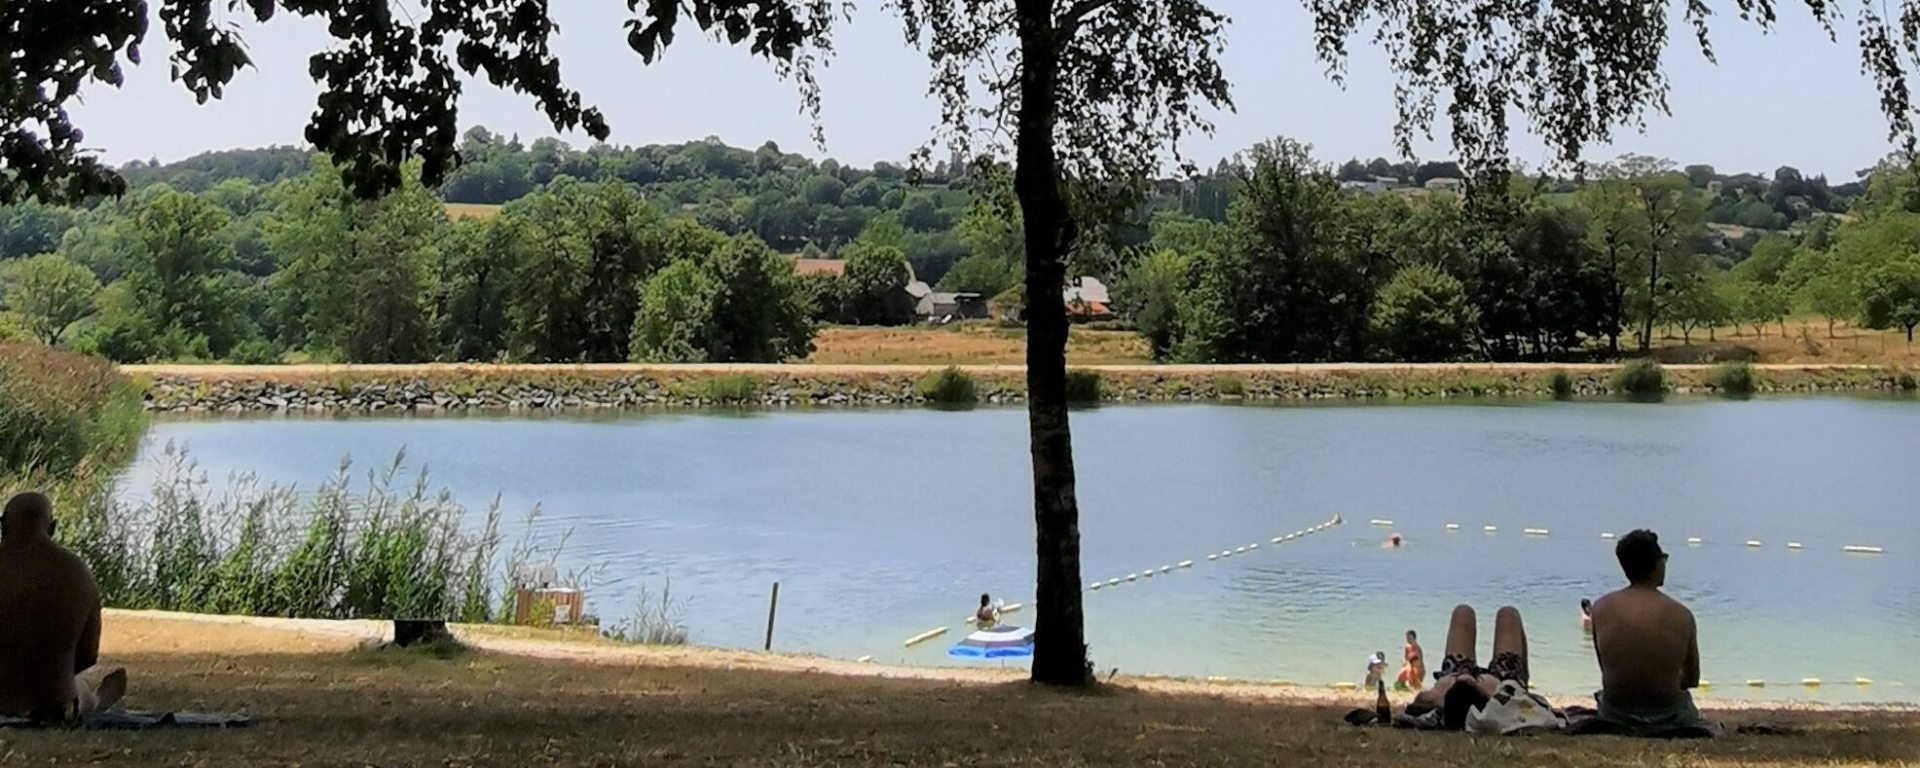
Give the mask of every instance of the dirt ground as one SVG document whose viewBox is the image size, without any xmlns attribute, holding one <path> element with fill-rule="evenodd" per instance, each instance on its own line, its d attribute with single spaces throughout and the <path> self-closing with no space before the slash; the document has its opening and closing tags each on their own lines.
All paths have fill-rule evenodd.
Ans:
<svg viewBox="0 0 1920 768">
<path fill-rule="evenodd" d="M 107 620 L 105 654 L 132 669 L 131 707 L 245 711 L 256 723 L 243 730 L 128 733 L 37 731 L 0 732 L 0 765 L 94 764 L 184 766 L 576 766 L 654 765 L 822 766 L 1129 765 L 1161 766 L 1310 764 L 1336 766 L 1906 766 L 1920 759 L 1920 714 L 1891 712 L 1721 712 L 1727 723 L 1762 721 L 1798 725 L 1805 732 L 1790 736 L 1734 736 L 1709 743 L 1657 743 L 1598 737 L 1487 738 L 1352 728 L 1338 719 L 1348 703 L 1114 686 L 1079 694 L 1041 690 L 994 673 L 931 680 L 806 671 L 807 659 L 691 650 L 595 652 L 596 644 L 573 646 L 576 660 L 508 654 L 504 650 L 566 647 L 526 633 L 478 632 L 469 638 L 483 650 L 442 658 L 417 652 L 361 649 L 361 635 L 378 631 L 376 624 L 315 629 L 116 613 Z"/>
<path fill-rule="evenodd" d="M 1025 331 L 1018 328 L 1002 328 L 992 323 L 972 322 L 939 327 L 913 326 L 895 328 L 834 326 L 821 329 L 815 337 L 816 349 L 806 362 L 827 365 L 913 364 L 922 365 L 1024 365 L 1025 356 Z M 1151 354 L 1142 336 L 1130 331 L 1074 329 L 1069 336 L 1068 359 L 1072 365 L 1110 365 L 1151 363 Z"/>
</svg>

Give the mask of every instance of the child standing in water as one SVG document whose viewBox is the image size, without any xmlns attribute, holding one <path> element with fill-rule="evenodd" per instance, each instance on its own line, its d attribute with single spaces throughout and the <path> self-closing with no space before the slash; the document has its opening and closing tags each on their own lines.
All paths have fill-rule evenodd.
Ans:
<svg viewBox="0 0 1920 768">
<path fill-rule="evenodd" d="M 1406 633 L 1406 643 L 1403 653 L 1403 666 L 1399 672 L 1395 689 L 1418 691 L 1422 689 L 1425 675 L 1423 650 L 1418 643 L 1415 631 L 1410 629 Z"/>
</svg>

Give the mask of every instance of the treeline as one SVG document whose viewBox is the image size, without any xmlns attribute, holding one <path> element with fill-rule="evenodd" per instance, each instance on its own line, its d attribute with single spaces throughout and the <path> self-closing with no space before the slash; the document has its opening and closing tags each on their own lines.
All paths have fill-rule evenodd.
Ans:
<svg viewBox="0 0 1920 768">
<path fill-rule="evenodd" d="M 1910 169 L 1883 168 L 1850 219 L 1820 216 L 1789 235 L 1768 235 L 1745 250 L 1706 225 L 1707 196 L 1666 162 L 1633 156 L 1600 168 L 1571 196 L 1552 192 L 1552 180 L 1514 177 L 1511 184 L 1472 195 L 1343 194 L 1335 171 L 1314 161 L 1302 145 L 1282 140 L 1243 153 L 1234 174 L 1243 179 L 1223 224 L 1167 214 L 1154 219 L 1148 244 L 1124 267 L 1114 295 L 1161 359 L 1195 362 L 1413 361 L 1563 359 L 1596 350 L 1618 355 L 1625 343 L 1645 352 L 1660 328 L 1676 327 L 1686 335 L 1737 322 L 1763 329 L 1800 309 L 1877 328 L 1912 328 L 1920 318 L 1920 218 Z"/>
</svg>

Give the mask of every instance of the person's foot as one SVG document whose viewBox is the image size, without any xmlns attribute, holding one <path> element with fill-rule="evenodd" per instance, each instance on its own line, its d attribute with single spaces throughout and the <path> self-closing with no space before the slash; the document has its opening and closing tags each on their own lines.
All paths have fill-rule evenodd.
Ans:
<svg viewBox="0 0 1920 768">
<path fill-rule="evenodd" d="M 95 711 L 105 711 L 114 708 L 124 696 L 127 688 L 127 674 L 124 668 L 115 667 L 105 673 L 100 679 L 96 689 L 97 702 Z"/>
</svg>

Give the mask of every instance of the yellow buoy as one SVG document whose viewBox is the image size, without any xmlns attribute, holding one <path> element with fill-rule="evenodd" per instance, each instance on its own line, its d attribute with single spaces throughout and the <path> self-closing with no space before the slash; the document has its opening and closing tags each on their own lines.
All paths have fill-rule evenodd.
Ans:
<svg viewBox="0 0 1920 768">
<path fill-rule="evenodd" d="M 1206 681 L 1211 684 L 1225 684 L 1229 682 L 1228 678 L 1221 676 L 1209 676 Z"/>
<path fill-rule="evenodd" d="M 932 639 L 948 632 L 949 628 L 944 626 L 924 632 L 909 638 L 904 641 L 904 647 L 912 647 L 916 645 Z"/>
<path fill-rule="evenodd" d="M 1750 687 L 1765 687 L 1767 682 L 1763 680 L 1754 679 L 1746 681 L 1746 685 Z"/>
<path fill-rule="evenodd" d="M 1698 686 L 1701 689 L 1711 689 L 1713 686 L 1712 682 L 1707 680 L 1700 680 Z"/>
<path fill-rule="evenodd" d="M 1819 678 L 1805 678 L 1800 681 L 1803 686 L 1812 687 L 1817 687 L 1821 686 L 1822 682 Z"/>
<path fill-rule="evenodd" d="M 1862 677 L 1858 677 L 1854 679 L 1854 683 L 1858 686 L 1871 686 L 1874 682 L 1870 679 Z"/>
<path fill-rule="evenodd" d="M 1341 681 L 1333 684 L 1332 687 L 1338 690 L 1352 690 L 1357 689 L 1357 684 L 1349 681 Z"/>
</svg>

